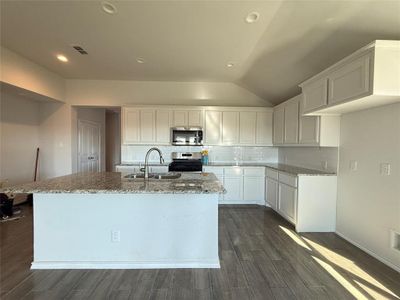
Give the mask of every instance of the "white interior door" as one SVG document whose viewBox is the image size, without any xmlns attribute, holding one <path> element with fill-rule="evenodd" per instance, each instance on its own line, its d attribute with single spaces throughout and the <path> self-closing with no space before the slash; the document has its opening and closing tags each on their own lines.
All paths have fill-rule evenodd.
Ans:
<svg viewBox="0 0 400 300">
<path fill-rule="evenodd" d="M 101 144 L 101 132 L 100 127 L 102 126 L 98 123 L 89 121 L 82 120 L 78 120 L 78 172 L 96 172 L 100 171 Z"/>
</svg>

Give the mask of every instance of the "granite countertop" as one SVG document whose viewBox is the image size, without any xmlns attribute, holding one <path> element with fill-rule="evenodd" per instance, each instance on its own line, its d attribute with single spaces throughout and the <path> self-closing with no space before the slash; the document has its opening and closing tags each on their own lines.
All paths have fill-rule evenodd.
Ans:
<svg viewBox="0 0 400 300">
<path fill-rule="evenodd" d="M 266 167 L 274 169 L 283 172 L 295 175 L 308 176 L 318 175 L 321 176 L 333 176 L 337 174 L 331 172 L 318 170 L 310 169 L 299 167 L 278 163 L 257 163 L 249 162 L 251 163 L 241 162 L 238 163 L 234 162 L 231 163 L 227 162 L 220 162 L 216 163 L 210 163 L 206 166 L 216 166 L 227 167 L 231 166 L 250 167 Z"/>
<path fill-rule="evenodd" d="M 225 189 L 213 173 L 182 173 L 181 177 L 177 179 L 150 179 L 145 182 L 144 179 L 127 179 L 123 177 L 127 173 L 113 172 L 95 172 L 93 173 L 80 173 L 63 176 L 41 181 L 0 189 L 0 193 L 80 193 L 84 194 L 89 193 L 151 193 L 180 194 L 212 194 L 225 193 Z"/>
</svg>

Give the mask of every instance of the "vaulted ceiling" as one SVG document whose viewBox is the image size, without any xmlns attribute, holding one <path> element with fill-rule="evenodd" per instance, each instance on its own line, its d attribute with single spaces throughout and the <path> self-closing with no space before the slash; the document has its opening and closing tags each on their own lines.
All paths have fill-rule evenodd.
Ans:
<svg viewBox="0 0 400 300">
<path fill-rule="evenodd" d="M 114 15 L 103 12 L 102 1 L 1 1 L 1 44 L 6 47 L 57 73 L 66 78 L 83 79 L 99 79 L 153 81 L 199 81 L 232 82 L 251 91 L 267 101 L 277 104 L 300 92 L 299 83 L 359 48 L 376 39 L 400 39 L 400 1 L 179 1 L 108 1 L 116 7 Z M 258 12 L 260 16 L 256 23 L 248 23 L 244 20 L 250 12 Z M 68 57 L 69 63 L 59 62 L 55 56 L 60 53 Z M 74 49 L 73 45 L 79 45 L 87 51 L 89 55 L 82 55 Z M 139 63 L 137 59 L 142 59 L 145 63 Z"/>
</svg>

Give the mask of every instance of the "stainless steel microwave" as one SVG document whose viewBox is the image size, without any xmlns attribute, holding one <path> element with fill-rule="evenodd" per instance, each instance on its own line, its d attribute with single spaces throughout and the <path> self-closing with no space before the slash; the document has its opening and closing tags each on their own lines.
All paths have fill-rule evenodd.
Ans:
<svg viewBox="0 0 400 300">
<path fill-rule="evenodd" d="M 203 144 L 203 129 L 200 127 L 174 127 L 172 128 L 171 129 L 171 137 L 172 145 L 193 146 L 202 146 Z"/>
</svg>

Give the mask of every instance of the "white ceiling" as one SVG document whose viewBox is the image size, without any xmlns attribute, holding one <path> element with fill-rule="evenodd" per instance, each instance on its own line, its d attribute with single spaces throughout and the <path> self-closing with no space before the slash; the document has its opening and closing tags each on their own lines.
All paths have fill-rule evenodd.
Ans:
<svg viewBox="0 0 400 300">
<path fill-rule="evenodd" d="M 206 81 L 233 82 L 253 92 L 271 103 L 278 103 L 300 92 L 297 84 L 355 50 L 376 39 L 400 39 L 400 1 L 368 1 L 109 1 L 117 7 L 117 13 L 111 16 L 101 10 L 101 1 L 1 1 L 1 41 L 2 45 L 42 65 L 66 78 L 162 81 Z M 248 13 L 254 11 L 261 13 L 258 23 L 248 24 L 243 20 Z M 54 58 L 57 53 L 63 53 L 70 59 L 66 65 Z M 90 54 L 85 56 L 73 50 L 71 45 L 80 45 Z M 140 64 L 135 61 L 139 57 L 145 59 L 146 63 Z M 229 68 L 225 65 L 229 62 L 234 62 L 234 67 Z"/>
</svg>

